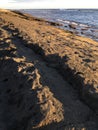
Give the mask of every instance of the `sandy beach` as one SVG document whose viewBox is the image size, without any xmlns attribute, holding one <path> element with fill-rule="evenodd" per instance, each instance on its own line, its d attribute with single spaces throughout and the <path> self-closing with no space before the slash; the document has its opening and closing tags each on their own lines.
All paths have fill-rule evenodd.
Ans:
<svg viewBox="0 0 98 130">
<path fill-rule="evenodd" d="M 72 32 L 61 29 L 56 28 L 56 26 L 59 26 L 59 23 L 51 22 L 41 19 L 32 16 L 28 14 L 24 14 L 17 11 L 0 10 L 0 130 L 98 130 L 98 42 L 86 37 L 78 36 Z"/>
</svg>

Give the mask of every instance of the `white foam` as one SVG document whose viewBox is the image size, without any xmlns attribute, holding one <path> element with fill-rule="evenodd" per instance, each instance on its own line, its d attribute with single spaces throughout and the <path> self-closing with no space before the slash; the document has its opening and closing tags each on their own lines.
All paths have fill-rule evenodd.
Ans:
<svg viewBox="0 0 98 130">
<path fill-rule="evenodd" d="M 59 19 L 57 20 L 60 21 L 64 23 L 69 24 L 71 22 L 67 20 L 63 20 Z"/>
<path fill-rule="evenodd" d="M 77 25 L 79 24 L 75 22 L 71 22 L 72 25 Z"/>
<path fill-rule="evenodd" d="M 69 24 L 71 22 L 67 20 L 64 20 L 64 24 L 65 23 Z"/>
<path fill-rule="evenodd" d="M 90 27 L 87 25 L 83 24 L 79 24 L 79 26 L 84 27 Z"/>
</svg>

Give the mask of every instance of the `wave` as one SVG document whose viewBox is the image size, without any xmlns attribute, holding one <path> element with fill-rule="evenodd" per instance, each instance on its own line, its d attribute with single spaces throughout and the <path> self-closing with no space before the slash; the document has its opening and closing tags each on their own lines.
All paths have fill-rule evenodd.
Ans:
<svg viewBox="0 0 98 130">
<path fill-rule="evenodd" d="M 80 23 L 78 22 L 67 20 L 57 19 L 58 22 L 61 22 L 65 24 L 70 24 L 82 27 L 89 27 L 89 25 Z"/>
</svg>

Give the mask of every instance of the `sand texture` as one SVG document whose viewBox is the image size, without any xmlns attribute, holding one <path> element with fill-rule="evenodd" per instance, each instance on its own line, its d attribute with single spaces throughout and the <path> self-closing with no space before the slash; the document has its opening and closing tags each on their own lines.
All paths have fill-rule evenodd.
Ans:
<svg viewBox="0 0 98 130">
<path fill-rule="evenodd" d="M 13 12 L 5 10 L 0 10 L 0 130 L 98 130 L 98 42 L 95 41 L 89 38 L 78 36 L 71 32 L 56 28 L 55 26 L 59 26 L 59 23 L 50 22 L 30 16 L 30 15 L 17 12 Z"/>
</svg>

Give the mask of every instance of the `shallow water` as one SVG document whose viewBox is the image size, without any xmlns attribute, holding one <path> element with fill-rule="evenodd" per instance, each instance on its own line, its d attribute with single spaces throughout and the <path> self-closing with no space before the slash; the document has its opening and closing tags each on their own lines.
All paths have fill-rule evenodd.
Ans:
<svg viewBox="0 0 98 130">
<path fill-rule="evenodd" d="M 53 21 L 58 22 L 63 24 L 64 25 L 60 28 L 66 29 L 64 30 L 69 30 L 77 34 L 77 35 L 81 35 L 86 36 L 92 38 L 97 41 L 98 41 L 98 10 L 92 9 L 73 9 L 75 10 L 71 9 L 25 9 L 27 10 L 22 10 L 20 11 L 25 12 L 37 17 L 46 19 L 50 21 Z M 73 28 L 69 26 L 70 24 L 74 26 L 76 28 Z"/>
</svg>

